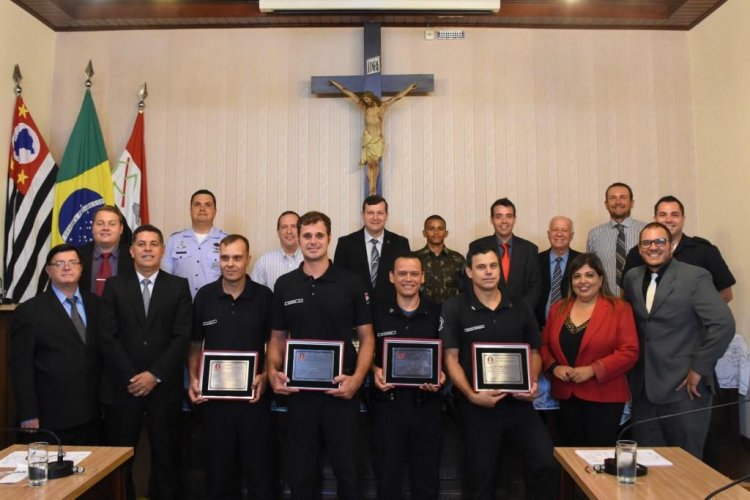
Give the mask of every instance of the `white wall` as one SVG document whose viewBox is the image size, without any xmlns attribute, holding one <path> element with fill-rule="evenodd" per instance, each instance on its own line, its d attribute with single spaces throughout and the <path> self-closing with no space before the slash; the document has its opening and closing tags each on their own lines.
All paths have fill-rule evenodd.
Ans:
<svg viewBox="0 0 750 500">
<path fill-rule="evenodd" d="M 19 64 L 23 77 L 22 86 L 24 99 L 43 137 L 49 142 L 52 95 L 51 91 L 55 48 L 55 33 L 49 29 L 19 7 L 7 0 L 0 0 L 0 80 L 3 84 L 0 89 L 0 149 L 3 153 L 0 163 L 3 174 L 0 178 L 0 189 L 2 189 L 2 200 L 6 196 L 8 156 L 11 132 L 11 121 L 13 116 L 15 101 L 14 84 L 12 78 L 14 65 Z M 4 221 L 5 205 L 4 201 L 0 205 L 0 221 Z M 4 222 L 0 234 L 0 246 L 4 239 Z"/>
<path fill-rule="evenodd" d="M 469 240 L 491 232 L 487 212 L 493 199 L 507 195 L 518 205 L 517 233 L 545 245 L 548 218 L 561 212 L 574 218 L 578 231 L 575 246 L 582 250 L 588 228 L 608 218 L 602 204 L 604 188 L 616 179 L 630 183 L 636 191 L 636 216 L 650 218 L 652 201 L 667 193 L 678 195 L 691 207 L 696 205 L 695 167 L 688 36 L 685 32 L 467 29 L 465 41 L 424 41 L 421 29 L 389 28 L 383 30 L 383 68 L 386 73 L 435 73 L 435 92 L 427 97 L 408 97 L 387 112 L 384 192 L 391 204 L 390 228 L 409 237 L 414 247 L 422 246 L 421 225 L 426 215 L 438 212 L 448 219 L 451 246 L 463 252 Z M 136 109 L 136 90 L 145 79 L 149 85 L 146 131 L 152 220 L 168 233 L 188 224 L 188 197 L 196 188 L 214 189 L 219 199 L 219 226 L 249 235 L 255 256 L 276 246 L 274 219 L 284 209 L 321 209 L 333 217 L 334 237 L 358 228 L 364 176 L 357 164 L 362 115 L 347 99 L 311 97 L 309 89 L 311 75 L 358 74 L 362 64 L 362 28 L 341 29 L 258 29 L 60 33 L 57 38 L 53 89 L 51 149 L 60 158 L 82 100 L 85 62 L 93 58 L 95 73 L 93 91 L 111 159 L 118 157 L 128 137 Z"/>
<path fill-rule="evenodd" d="M 696 186 L 698 199 L 696 214 L 700 218 L 699 231 L 720 247 L 738 283 L 734 288 L 735 299 L 730 304 L 737 322 L 738 332 L 750 339 L 750 312 L 747 307 L 750 288 L 750 266 L 746 255 L 750 242 L 750 234 L 742 222 L 750 208 L 748 193 L 750 186 L 750 60 L 747 56 L 747 48 L 750 44 L 750 2 L 743 0 L 730 0 L 690 32 L 691 74 L 694 88 L 693 103 L 695 119 L 696 150 L 698 181 Z M 742 434 L 750 437 L 750 413 L 743 404 L 741 423 Z"/>
</svg>

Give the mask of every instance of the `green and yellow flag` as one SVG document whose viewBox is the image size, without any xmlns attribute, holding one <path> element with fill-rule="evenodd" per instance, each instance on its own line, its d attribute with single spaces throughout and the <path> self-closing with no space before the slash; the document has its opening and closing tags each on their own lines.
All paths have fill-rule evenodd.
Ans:
<svg viewBox="0 0 750 500">
<path fill-rule="evenodd" d="M 91 92 L 87 88 L 81 109 L 64 153 L 57 176 L 52 223 L 52 246 L 65 242 L 77 246 L 90 242 L 92 238 L 93 215 L 102 204 L 114 204 L 112 177 L 107 154 Z"/>
</svg>

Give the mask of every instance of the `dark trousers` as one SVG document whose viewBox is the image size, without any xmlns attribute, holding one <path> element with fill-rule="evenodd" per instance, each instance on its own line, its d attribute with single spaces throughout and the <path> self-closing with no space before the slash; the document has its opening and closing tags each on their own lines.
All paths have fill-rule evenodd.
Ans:
<svg viewBox="0 0 750 500">
<path fill-rule="evenodd" d="M 711 410 L 701 412 L 635 425 L 631 429 L 634 439 L 641 446 L 677 446 L 681 447 L 699 459 L 702 459 L 703 448 L 710 424 Z M 712 403 L 713 397 L 707 387 L 699 383 L 698 390 L 703 396 L 692 400 L 686 398 L 676 403 L 664 404 L 655 404 L 644 398 L 634 399 L 632 409 L 632 422 L 692 410 L 709 407 Z"/>
<path fill-rule="evenodd" d="M 373 405 L 374 421 L 374 449 L 373 464 L 377 480 L 377 494 L 379 499 L 386 500 L 403 498 L 402 489 L 404 473 L 408 470 L 410 480 L 411 498 L 417 500 L 438 498 L 441 434 L 441 420 L 442 398 L 439 393 L 429 393 L 416 389 L 401 390 L 397 389 L 384 393 L 378 393 Z"/>
<path fill-rule="evenodd" d="M 493 499 L 495 494 L 495 475 L 499 454 L 506 439 L 513 445 L 515 451 L 523 457 L 526 483 L 526 497 L 530 499 L 558 499 L 560 469 L 553 456 L 553 446 L 547 430 L 531 403 L 515 400 L 509 395 L 493 408 L 485 408 L 474 405 L 462 397 L 458 397 L 458 408 L 463 424 L 465 437 L 466 461 L 464 484 L 471 499 Z"/>
<path fill-rule="evenodd" d="M 149 482 L 149 498 L 153 500 L 170 500 L 179 498 L 180 428 L 180 401 L 172 402 L 151 401 L 148 396 L 126 405 L 105 406 L 105 440 L 108 446 L 126 446 L 135 447 L 140 436 L 142 424 L 145 421 L 151 452 L 151 466 Z M 125 465 L 127 493 L 130 500 L 136 498 L 132 475 L 132 458 Z"/>
<path fill-rule="evenodd" d="M 319 498 L 317 487 L 320 469 L 319 465 L 321 442 L 325 445 L 338 486 L 337 497 L 343 500 L 362 498 L 359 481 L 358 464 L 360 459 L 359 418 L 360 394 L 349 400 L 345 400 L 317 392 L 307 392 L 303 391 L 292 395 L 288 399 L 288 469 L 292 498 L 304 500 Z"/>
<path fill-rule="evenodd" d="M 202 420 L 204 443 L 203 461 L 206 474 L 206 488 L 208 498 L 215 499 L 241 498 L 241 492 L 236 489 L 237 472 L 241 470 L 241 477 L 245 480 L 249 499 L 273 499 L 274 495 L 275 462 L 272 458 L 272 445 L 270 402 L 270 397 L 264 397 L 256 403 L 250 403 L 243 401 L 212 401 L 200 404 L 195 408 Z"/>
<path fill-rule="evenodd" d="M 96 446 L 101 444 L 100 435 L 100 423 L 98 418 L 85 424 L 64 429 L 54 429 L 53 431 L 59 439 L 61 444 L 65 446 L 69 445 L 76 446 Z M 18 433 L 17 441 L 22 444 L 26 444 L 39 441 L 49 442 L 49 451 L 58 449 L 54 437 L 47 432 L 41 430 L 38 432 L 28 432 Z"/>
<path fill-rule="evenodd" d="M 585 401 L 572 396 L 568 399 L 559 401 L 560 406 L 559 415 L 561 445 L 571 447 L 610 447 L 614 446 L 619 430 L 619 424 L 624 408 L 624 403 L 609 403 Z"/>
</svg>

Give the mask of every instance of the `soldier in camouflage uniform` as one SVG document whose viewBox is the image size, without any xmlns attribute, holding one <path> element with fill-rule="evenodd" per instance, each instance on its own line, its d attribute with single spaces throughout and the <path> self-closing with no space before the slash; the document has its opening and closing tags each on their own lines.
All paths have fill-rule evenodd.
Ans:
<svg viewBox="0 0 750 500">
<path fill-rule="evenodd" d="M 464 257 L 458 252 L 448 249 L 443 242 L 449 233 L 446 228 L 446 221 L 439 215 L 431 215 L 424 222 L 423 234 L 426 239 L 426 246 L 416 252 L 420 257 L 424 269 L 425 281 L 421 289 L 422 294 L 437 304 L 441 304 L 448 299 L 458 294 L 462 285 L 465 262 Z"/>
</svg>

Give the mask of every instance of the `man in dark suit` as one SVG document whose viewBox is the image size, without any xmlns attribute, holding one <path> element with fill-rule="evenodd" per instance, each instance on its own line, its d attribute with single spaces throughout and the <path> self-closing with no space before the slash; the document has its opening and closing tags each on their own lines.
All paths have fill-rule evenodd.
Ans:
<svg viewBox="0 0 750 500">
<path fill-rule="evenodd" d="M 714 371 L 717 360 L 723 355 L 735 332 L 735 323 L 731 312 L 714 286 L 709 272 L 704 269 L 684 263 L 672 258 L 672 236 L 667 227 L 656 221 L 645 226 L 641 232 L 638 245 L 644 264 L 631 270 L 624 277 L 625 298 L 632 304 L 641 348 L 640 357 L 630 376 L 630 387 L 633 399 L 632 416 L 635 422 L 646 419 L 710 407 L 714 391 Z M 705 411 L 633 426 L 634 439 L 645 446 L 679 446 L 700 459 L 712 412 Z"/>
<path fill-rule="evenodd" d="M 180 410 L 182 394 L 182 371 L 188 348 L 192 322 L 191 299 L 187 280 L 158 269 L 164 252 L 164 240 L 160 230 L 150 225 L 143 225 L 135 230 L 130 251 L 135 265 L 135 272 L 121 273 L 107 281 L 102 299 L 100 342 L 104 365 L 100 400 L 105 406 L 105 433 L 107 444 L 115 446 L 136 446 L 141 430 L 141 422 L 145 420 L 151 449 L 150 499 L 178 499 L 179 475 L 179 448 Z M 128 466 L 128 495 L 131 499 L 135 497 L 130 468 L 132 461 Z"/>
<path fill-rule="evenodd" d="M 15 312 L 11 328 L 10 373 L 21 427 L 31 429 L 43 428 L 53 430 L 65 445 L 98 445 L 99 419 L 97 392 L 100 365 L 97 350 L 97 329 L 99 298 L 78 286 L 81 273 L 80 256 L 75 248 L 65 243 L 51 248 L 46 261 L 46 268 L 51 284 L 48 290 L 20 305 Z"/>
<path fill-rule="evenodd" d="M 571 262 L 580 253 L 570 248 L 570 243 L 574 235 L 573 222 L 570 218 L 563 216 L 556 216 L 551 219 L 547 233 L 550 244 L 550 248 L 538 254 L 538 260 L 542 278 L 541 297 L 537 304 L 536 311 L 537 320 L 541 330 L 545 325 L 551 304 L 567 295 L 570 283 L 569 266 Z"/>
<path fill-rule="evenodd" d="M 519 237 L 512 233 L 516 220 L 516 207 L 508 198 L 502 198 L 495 201 L 491 207 L 491 222 L 495 230 L 493 235 L 478 239 L 470 243 L 469 247 L 470 251 L 482 247 L 490 246 L 498 249 L 501 259 L 501 282 L 504 283 L 511 295 L 522 298 L 533 310 L 540 299 L 542 288 L 542 279 L 537 255 L 538 247 L 529 241 Z"/>
<path fill-rule="evenodd" d="M 348 235 L 339 238 L 334 257 L 334 263 L 338 266 L 353 272 L 361 278 L 366 285 L 373 298 L 384 297 L 391 298 L 395 293 L 395 289 L 389 279 L 389 274 L 396 256 L 410 251 L 408 239 L 385 229 L 385 225 L 388 218 L 388 203 L 383 197 L 376 195 L 371 195 L 364 200 L 362 208 L 362 216 L 364 227 Z"/>
<path fill-rule="evenodd" d="M 133 269 L 133 262 L 129 252 L 129 243 L 122 237 L 125 226 L 125 219 L 116 207 L 109 205 L 102 205 L 94 216 L 92 230 L 93 241 L 79 248 L 82 267 L 81 282 L 84 287 L 97 295 L 101 296 L 104 288 L 104 284 L 107 278 Z"/>
</svg>

